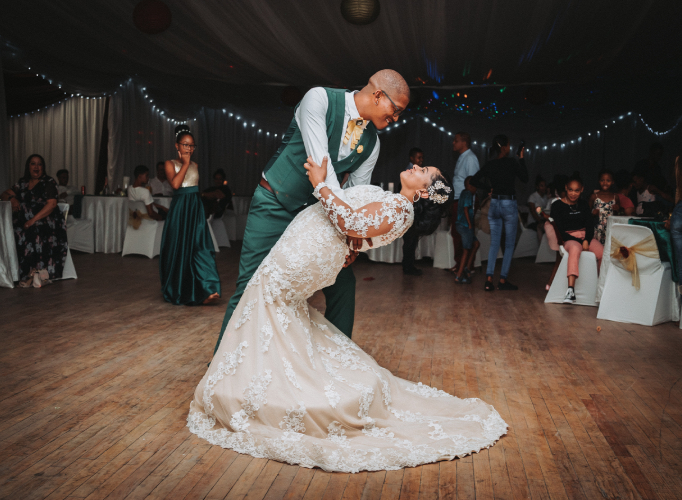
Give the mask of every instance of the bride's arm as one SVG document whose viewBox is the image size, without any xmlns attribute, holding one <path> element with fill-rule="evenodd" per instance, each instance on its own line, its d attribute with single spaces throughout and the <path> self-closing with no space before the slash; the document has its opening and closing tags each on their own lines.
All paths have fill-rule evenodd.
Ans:
<svg viewBox="0 0 682 500">
<path fill-rule="evenodd" d="M 408 210 L 406 205 L 410 202 L 405 199 L 404 203 L 400 202 L 398 196 L 383 202 L 374 202 L 353 210 L 347 203 L 336 196 L 324 182 L 325 175 L 327 168 L 327 158 L 324 157 L 321 167 L 316 165 L 310 157 L 305 165 L 309 178 L 315 189 L 313 195 L 319 199 L 328 217 L 340 233 L 357 238 L 371 238 L 389 233 L 398 222 L 402 222 Z"/>
</svg>

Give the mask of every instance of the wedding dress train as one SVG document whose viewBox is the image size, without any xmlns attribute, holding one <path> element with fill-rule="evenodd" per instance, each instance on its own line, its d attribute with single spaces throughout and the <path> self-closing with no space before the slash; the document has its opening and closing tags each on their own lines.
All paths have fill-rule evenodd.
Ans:
<svg viewBox="0 0 682 500">
<path fill-rule="evenodd" d="M 253 276 L 229 324 L 215 357 L 195 392 L 188 417 L 188 428 L 195 434 L 211 443 L 259 458 L 266 458 L 328 471 L 352 472 L 396 469 L 464 456 L 491 446 L 506 432 L 507 426 L 493 407 L 478 399 L 459 399 L 443 391 L 395 377 L 338 330 L 306 302 L 315 292 L 333 283 L 348 254 L 346 238 L 329 219 L 324 204 L 317 203 L 298 214 Z M 346 190 L 347 202 L 354 210 L 376 201 L 382 204 L 380 219 L 391 222 L 392 228 L 387 234 L 373 238 L 374 247 L 384 245 L 402 236 L 413 221 L 412 205 L 402 195 L 389 193 L 372 186 L 357 186 Z M 346 219 L 346 227 L 361 227 L 363 221 Z"/>
</svg>

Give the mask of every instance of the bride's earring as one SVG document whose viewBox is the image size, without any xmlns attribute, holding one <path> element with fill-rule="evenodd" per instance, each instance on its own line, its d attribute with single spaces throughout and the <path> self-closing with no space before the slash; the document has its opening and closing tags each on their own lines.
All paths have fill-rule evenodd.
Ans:
<svg viewBox="0 0 682 500">
<path fill-rule="evenodd" d="M 413 197 L 413 203 L 416 203 L 419 199 L 421 196 L 419 192 L 418 191 L 415 193 L 415 197 Z"/>
</svg>

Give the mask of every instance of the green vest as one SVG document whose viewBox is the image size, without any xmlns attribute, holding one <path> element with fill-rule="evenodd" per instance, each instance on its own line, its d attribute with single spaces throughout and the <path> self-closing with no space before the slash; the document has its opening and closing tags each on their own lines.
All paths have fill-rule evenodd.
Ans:
<svg viewBox="0 0 682 500">
<path fill-rule="evenodd" d="M 301 133 L 294 116 L 278 150 L 264 168 L 264 173 L 278 200 L 287 211 L 294 212 L 307 204 L 311 205 L 317 202 L 313 195 L 313 188 L 307 176 L 304 166 L 307 156 Z M 337 160 L 342 138 L 347 124 L 344 119 L 346 90 L 325 88 L 328 98 L 328 108 L 326 116 L 326 127 L 329 156 L 333 163 L 335 171 L 340 181 L 345 173 L 353 173 L 368 158 L 376 145 L 377 135 L 375 126 L 370 122 L 362 135 L 356 148 L 343 160 Z M 358 153 L 359 146 L 363 146 L 362 153 Z"/>
</svg>

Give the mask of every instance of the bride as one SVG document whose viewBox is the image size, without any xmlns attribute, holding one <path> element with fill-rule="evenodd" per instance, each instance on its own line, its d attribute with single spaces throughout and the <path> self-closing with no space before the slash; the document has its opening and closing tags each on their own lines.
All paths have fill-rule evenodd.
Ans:
<svg viewBox="0 0 682 500">
<path fill-rule="evenodd" d="M 432 167 L 417 167 L 401 173 L 402 192 L 395 194 L 373 186 L 355 186 L 344 191 L 346 201 L 334 196 L 326 185 L 327 159 L 319 167 L 309 157 L 305 167 L 319 202 L 298 214 L 254 274 L 227 328 L 214 358 L 195 392 L 187 420 L 190 431 L 213 444 L 259 458 L 266 458 L 328 471 L 350 472 L 392 470 L 461 457 L 488 447 L 506 433 L 507 425 L 493 407 L 476 398 L 460 399 L 435 388 L 396 378 L 306 303 L 315 292 L 333 283 L 349 252 L 345 237 L 371 238 L 374 247 L 385 245 L 401 237 L 414 222 L 421 234 L 433 233 L 452 193 L 440 171 Z"/>
</svg>

